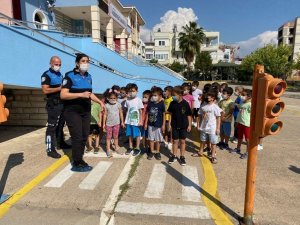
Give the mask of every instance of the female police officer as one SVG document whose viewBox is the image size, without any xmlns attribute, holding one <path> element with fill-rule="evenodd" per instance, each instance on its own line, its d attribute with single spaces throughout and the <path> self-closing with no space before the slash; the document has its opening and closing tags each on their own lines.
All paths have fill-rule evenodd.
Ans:
<svg viewBox="0 0 300 225">
<path fill-rule="evenodd" d="M 89 67 L 89 58 L 87 55 L 79 53 L 81 54 L 77 54 L 76 61 L 76 67 L 71 71 L 66 74 L 63 80 L 62 88 L 60 96 L 64 103 L 65 110 L 64 114 L 66 121 L 68 127 L 70 132 L 72 143 L 72 152 L 73 164 L 72 169 L 73 171 L 84 172 L 90 171 L 93 168 L 87 164 L 83 159 L 84 150 L 87 139 L 89 132 L 90 127 L 91 109 L 91 100 L 103 105 L 103 104 L 92 92 L 92 79 L 91 75 L 87 72 Z"/>
</svg>

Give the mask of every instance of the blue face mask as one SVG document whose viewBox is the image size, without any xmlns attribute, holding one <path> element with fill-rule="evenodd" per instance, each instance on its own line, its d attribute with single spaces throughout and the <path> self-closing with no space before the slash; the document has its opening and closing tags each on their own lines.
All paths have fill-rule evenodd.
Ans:
<svg viewBox="0 0 300 225">
<path fill-rule="evenodd" d="M 177 100 L 176 96 L 172 96 L 173 101 L 177 101 Z"/>
</svg>

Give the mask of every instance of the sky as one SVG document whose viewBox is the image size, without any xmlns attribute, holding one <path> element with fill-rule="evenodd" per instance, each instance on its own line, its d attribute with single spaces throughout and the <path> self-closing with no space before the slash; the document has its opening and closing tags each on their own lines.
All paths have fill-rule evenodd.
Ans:
<svg viewBox="0 0 300 225">
<path fill-rule="evenodd" d="M 231 44 L 241 46 L 237 56 L 243 57 L 258 48 L 270 43 L 277 44 L 277 31 L 280 26 L 289 21 L 293 20 L 300 15 L 300 0 L 119 0 L 124 6 L 136 6 L 147 24 L 142 28 L 142 39 L 146 40 L 150 37 L 149 32 L 160 27 L 162 31 L 170 31 L 175 22 L 179 28 L 191 20 L 196 22 L 207 31 L 220 31 L 220 42 L 226 44 Z"/>
</svg>

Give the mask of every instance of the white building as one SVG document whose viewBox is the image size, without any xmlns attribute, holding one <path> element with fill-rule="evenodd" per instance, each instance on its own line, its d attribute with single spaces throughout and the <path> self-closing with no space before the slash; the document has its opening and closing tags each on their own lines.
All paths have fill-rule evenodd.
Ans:
<svg viewBox="0 0 300 225">
<path fill-rule="evenodd" d="M 182 63 L 186 63 L 181 50 L 179 47 L 179 33 L 175 27 L 173 32 L 162 32 L 158 31 L 153 33 L 153 42 L 146 43 L 146 60 L 150 60 L 154 58 L 158 60 L 159 63 L 164 64 L 171 64 L 175 61 Z M 206 37 L 204 44 L 201 47 L 201 51 L 207 51 L 211 53 L 216 53 L 219 48 L 219 32 L 211 32 L 205 31 L 204 33 Z M 217 63 L 219 61 L 213 61 L 213 63 Z"/>
<path fill-rule="evenodd" d="M 296 17 L 294 21 L 291 21 L 284 24 L 278 29 L 278 45 L 282 44 L 285 45 L 291 45 L 293 49 L 293 60 L 297 60 L 300 55 L 300 17 Z"/>
</svg>

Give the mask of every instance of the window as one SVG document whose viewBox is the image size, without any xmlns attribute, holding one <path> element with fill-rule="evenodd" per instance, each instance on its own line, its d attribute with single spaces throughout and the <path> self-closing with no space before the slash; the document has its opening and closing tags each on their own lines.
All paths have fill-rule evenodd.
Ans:
<svg viewBox="0 0 300 225">
<path fill-rule="evenodd" d="M 153 54 L 146 54 L 146 59 L 150 60 L 153 59 Z"/>
<path fill-rule="evenodd" d="M 165 41 L 159 41 L 159 46 L 165 46 Z"/>
<path fill-rule="evenodd" d="M 168 60 L 168 54 L 156 54 L 155 57 L 157 60 Z"/>
</svg>

